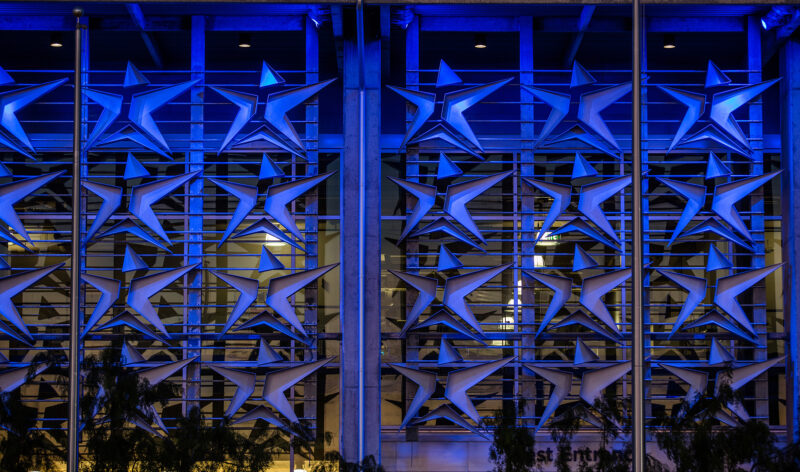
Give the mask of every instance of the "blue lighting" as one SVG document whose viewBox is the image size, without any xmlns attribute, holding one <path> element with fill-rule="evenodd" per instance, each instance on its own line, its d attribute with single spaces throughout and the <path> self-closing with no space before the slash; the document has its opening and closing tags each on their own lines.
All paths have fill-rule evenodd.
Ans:
<svg viewBox="0 0 800 472">
<path fill-rule="evenodd" d="M 770 30 L 777 27 L 782 26 L 788 23 L 798 16 L 798 11 L 797 7 L 789 6 L 777 5 L 772 7 L 768 13 L 761 19 L 761 25 L 766 30 Z"/>
<path fill-rule="evenodd" d="M 784 287 L 800 285 L 800 274 L 781 268 L 773 227 L 799 245 L 800 201 L 780 201 L 780 189 L 800 167 L 800 126 L 782 126 L 788 104 L 800 99 L 800 45 L 787 39 L 800 24 L 800 6 L 648 6 L 646 43 L 638 54 L 647 76 L 631 65 L 630 10 L 606 6 L 432 5 L 423 0 L 411 6 L 364 6 L 363 11 L 332 4 L 143 5 L 141 9 L 89 4 L 84 43 L 66 42 L 75 26 L 70 11 L 0 2 L 5 17 L 0 33 L 19 50 L 0 58 L 0 116 L 0 245 L 0 314 L 0 394 L 33 353 L 68 347 L 68 322 L 77 319 L 80 353 L 112 346 L 140 376 L 184 384 L 170 403 L 201 403 L 209 423 L 224 418 L 245 432 L 259 418 L 282 436 L 297 419 L 313 438 L 338 433 L 342 454 L 349 462 L 370 451 L 391 470 L 410 457 L 451 462 L 448 467 L 489 470 L 466 451 L 489 438 L 494 407 L 532 398 L 524 424 L 545 450 L 554 419 L 572 403 L 588 412 L 601 391 L 628 396 L 634 288 L 650 319 L 642 328 L 650 382 L 681 384 L 693 401 L 719 371 L 738 369 L 738 388 L 758 381 L 758 397 L 725 411 L 730 420 L 767 419 L 785 398 L 787 415 L 769 427 L 800 435 L 800 333 L 774 320 L 800 325 L 800 305 Z M 45 379 L 26 378 L 21 400 L 59 402 Z M 74 318 L 66 307 L 69 260 L 80 270 L 81 294 Z M 643 398 L 655 411 L 670 414 L 678 388 Z M 156 406 L 151 419 L 174 429 L 179 408 Z M 36 429 L 65 427 L 55 409 L 39 412 Z M 65 197 L 73 180 L 81 187 L 86 205 L 69 205 Z M 84 171 L 76 178 L 69 171 L 74 134 Z M 426 440 L 425 450 L 407 446 L 404 429 Z M 69 224 L 73 210 L 82 221 L 74 235 Z M 83 251 L 66 257 L 73 237 Z M 642 204 L 641 226 L 629 209 Z M 149 49 L 146 36 L 168 39 Z M 492 35 L 492 51 L 475 52 Z M 774 355 L 773 345 L 785 351 L 787 362 Z M 86 60 L 72 65 L 73 51 Z"/>
</svg>

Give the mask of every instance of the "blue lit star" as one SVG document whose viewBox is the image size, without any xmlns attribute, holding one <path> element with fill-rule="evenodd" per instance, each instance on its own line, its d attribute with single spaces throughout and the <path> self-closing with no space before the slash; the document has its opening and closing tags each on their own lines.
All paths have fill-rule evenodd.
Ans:
<svg viewBox="0 0 800 472">
<path fill-rule="evenodd" d="M 628 94 L 632 88 L 632 84 L 628 82 L 594 91 L 583 93 L 578 97 L 578 107 L 576 113 L 578 124 L 567 128 L 554 138 L 550 138 L 570 114 L 573 97 L 571 93 L 562 93 L 530 86 L 521 86 L 527 91 L 550 106 L 551 110 L 538 138 L 534 144 L 534 148 L 550 145 L 570 140 L 578 140 L 596 149 L 617 158 L 621 149 L 600 113 L 606 108 Z M 584 88 L 597 82 L 591 74 L 576 61 L 573 65 L 570 89 Z"/>
<path fill-rule="evenodd" d="M 736 297 L 747 290 L 783 265 L 775 264 L 766 267 L 754 269 L 723 277 L 718 280 L 713 297 L 713 304 L 721 309 L 728 316 L 718 315 L 723 319 L 712 324 L 715 324 L 754 343 L 758 342 L 757 331 L 739 303 Z M 687 297 L 669 335 L 670 338 L 681 329 L 689 329 L 709 323 L 699 323 L 700 319 L 690 324 L 685 324 L 686 320 L 700 304 L 705 300 L 707 287 L 706 279 L 666 270 L 658 269 L 656 271 L 689 293 Z M 737 322 L 734 326 L 731 321 Z"/>
<path fill-rule="evenodd" d="M 471 201 L 513 173 L 513 170 L 449 185 L 445 193 L 443 212 L 460 224 L 483 244 L 487 243 L 481 232 L 475 223 L 466 205 Z M 390 177 L 392 181 L 410 193 L 418 200 L 411 214 L 407 216 L 405 227 L 401 235 L 401 242 L 435 206 L 437 191 L 435 186 L 398 179 Z M 470 245 L 475 246 L 471 239 L 458 229 L 454 227 L 450 232 L 453 236 Z M 422 233 L 421 229 L 419 233 L 411 234 L 412 237 Z"/>
<path fill-rule="evenodd" d="M 436 107 L 436 94 L 406 89 L 392 86 L 387 86 L 414 106 L 415 110 L 408 129 L 401 144 L 401 148 L 408 144 L 437 139 L 447 142 L 455 147 L 480 159 L 479 152 L 485 152 L 483 148 L 463 113 L 512 80 L 509 78 L 486 84 L 445 93 L 442 100 L 441 120 L 431 120 Z M 440 64 L 436 84 L 436 88 L 455 85 L 463 83 L 459 76 L 442 60 Z M 423 131 L 424 127 L 430 123 L 434 125 Z"/>
<path fill-rule="evenodd" d="M 130 98 L 130 104 L 128 114 L 129 123 L 101 140 L 105 133 L 122 113 L 122 107 L 125 100 L 123 95 L 89 89 L 84 89 L 84 95 L 102 107 L 102 111 L 85 145 L 85 149 L 90 150 L 93 146 L 113 143 L 119 141 L 128 140 L 138 144 L 151 151 L 170 159 L 170 148 L 151 114 L 176 98 L 200 81 L 198 79 L 156 89 L 132 94 Z M 126 72 L 123 88 L 144 87 L 150 83 L 129 61 Z"/>
<path fill-rule="evenodd" d="M 33 155 L 36 151 L 17 117 L 16 113 L 66 82 L 66 78 L 38 85 L 15 89 L 0 94 L 0 144 L 33 159 Z M 0 67 L 1 86 L 14 84 L 14 80 Z"/>
<path fill-rule="evenodd" d="M 697 93 L 666 86 L 659 86 L 660 89 L 686 107 L 686 112 L 682 118 L 678 129 L 668 148 L 668 152 L 681 145 L 710 140 L 734 152 L 750 158 L 752 151 L 747 138 L 733 115 L 735 111 L 758 96 L 781 79 L 775 79 L 715 93 Z M 709 60 L 704 89 L 730 85 L 731 81 L 713 62 Z M 710 101 L 711 106 L 707 115 L 708 125 L 700 126 L 701 118 L 705 117 L 706 105 Z"/>
<path fill-rule="evenodd" d="M 747 249 L 752 251 L 753 238 L 735 206 L 736 203 L 779 174 L 781 170 L 771 173 L 745 178 L 722 184 L 716 185 L 712 196 L 711 209 L 716 216 L 709 218 L 687 230 L 686 228 L 705 206 L 706 200 L 706 193 L 705 186 L 656 176 L 656 179 L 687 200 L 677 224 L 668 242 L 668 247 L 681 237 L 707 232 L 713 232 Z M 728 224 L 736 233 L 722 224 L 720 220 Z M 710 165 L 715 161 L 709 160 Z M 739 237 L 736 232 L 744 237 Z"/>
<path fill-rule="evenodd" d="M 305 148 L 300 138 L 287 114 L 291 110 L 310 99 L 336 79 L 330 80 L 271 93 L 266 98 L 263 124 L 244 137 L 237 140 L 237 136 L 248 123 L 253 122 L 259 103 L 259 95 L 246 93 L 219 87 L 210 87 L 239 108 L 218 150 L 218 154 L 230 147 L 264 139 L 285 151 L 302 158 L 305 153 Z M 259 88 L 268 88 L 285 84 L 285 80 L 265 62 L 262 62 L 261 79 L 259 83 Z"/>
</svg>

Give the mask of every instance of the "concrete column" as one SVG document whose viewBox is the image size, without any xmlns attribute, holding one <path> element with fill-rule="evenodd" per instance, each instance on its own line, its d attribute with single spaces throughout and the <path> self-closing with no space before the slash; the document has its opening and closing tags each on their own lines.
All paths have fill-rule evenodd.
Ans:
<svg viewBox="0 0 800 472">
<path fill-rule="evenodd" d="M 800 297 L 795 296 L 800 283 L 800 232 L 798 228 L 800 217 L 800 192 L 795 191 L 800 187 L 800 42 L 796 39 L 789 39 L 781 51 L 781 125 L 782 147 L 781 158 L 782 178 L 781 187 L 783 258 L 783 287 L 787 361 L 786 370 L 786 384 L 787 440 L 800 441 Z"/>
<path fill-rule="evenodd" d="M 340 352 L 341 372 L 340 376 L 341 390 L 340 452 L 347 461 L 356 462 L 371 454 L 376 460 L 380 460 L 380 348 L 381 344 L 380 277 L 380 208 L 381 166 L 380 146 L 381 45 L 377 35 L 370 34 L 371 25 L 367 24 L 368 29 L 362 58 L 360 59 L 355 31 L 345 32 L 344 51 L 344 114 L 343 118 L 344 152 L 341 161 L 341 325 L 342 339 Z M 365 67 L 363 84 L 359 79 L 360 66 Z"/>
</svg>

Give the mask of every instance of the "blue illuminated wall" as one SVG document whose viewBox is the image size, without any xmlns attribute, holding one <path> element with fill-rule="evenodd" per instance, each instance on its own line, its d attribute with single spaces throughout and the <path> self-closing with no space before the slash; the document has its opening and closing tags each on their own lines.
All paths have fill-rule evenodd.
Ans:
<svg viewBox="0 0 800 472">
<path fill-rule="evenodd" d="M 389 470 L 440 469 L 435 455 L 455 450 L 451 464 L 486 464 L 459 448 L 474 443 L 482 451 L 491 432 L 487 422 L 504 401 L 525 400 L 523 423 L 547 442 L 549 420 L 580 404 L 590 406 L 603 395 L 630 396 L 631 336 L 631 93 L 629 9 L 609 6 L 474 7 L 380 6 L 366 11 L 366 53 L 356 54 L 351 8 L 339 6 L 145 5 L 138 9 L 100 3 L 87 7 L 82 120 L 81 342 L 84 356 L 118 347 L 129 370 L 154 382 L 168 379 L 182 386 L 182 395 L 157 413 L 163 422 L 141 426 L 167 435 L 177 414 L 195 404 L 211 422 L 228 416 L 244 431 L 262 419 L 278 428 L 299 421 L 316 435 L 315 454 L 338 448 L 349 458 L 381 453 Z M 786 388 L 786 338 L 781 263 L 779 81 L 775 57 L 761 56 L 772 37 L 758 25 L 762 8 L 653 7 L 645 20 L 643 114 L 645 306 L 648 416 L 667 412 L 682 398 L 694 400 L 725 371 L 745 399 L 718 417 L 727 425 L 757 417 L 782 432 L 794 417 Z M 45 35 L 5 22 L 1 37 L 11 46 L 0 77 L 0 142 L 4 149 L 0 191 L 4 273 L 0 280 L 1 390 L 19 389 L 39 407 L 42 429 L 65 428 L 65 398 L 52 386 L 64 365 L 50 365 L 25 385 L 23 375 L 38 352 L 58 353 L 67 347 L 72 79 L 70 46 L 46 65 L 18 47 L 53 55 Z M 32 30 L 71 30 L 68 8 L 41 4 L 50 10 L 29 17 Z M 355 106 L 358 67 L 367 69 L 365 114 Z M 679 48 L 669 52 L 659 43 L 665 33 L 677 35 Z M 252 48 L 236 48 L 239 31 L 252 32 Z M 26 9 L 4 4 L 9 15 L 28 19 Z M 587 416 L 581 433 L 596 434 L 595 418 Z M 487 37 L 487 49 L 473 48 L 477 33 Z M 356 247 L 366 258 L 360 272 L 353 256 Z M 357 166 L 359 148 L 367 153 L 365 168 Z M 366 214 L 366 228 L 352 224 Z M 367 320 L 358 324 L 359 302 Z M 360 284 L 366 298 L 353 299 Z"/>
</svg>

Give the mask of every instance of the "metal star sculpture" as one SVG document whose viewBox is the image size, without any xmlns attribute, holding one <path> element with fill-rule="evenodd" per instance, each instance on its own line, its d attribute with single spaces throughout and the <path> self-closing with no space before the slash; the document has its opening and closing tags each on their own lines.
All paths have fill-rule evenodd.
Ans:
<svg viewBox="0 0 800 472">
<path fill-rule="evenodd" d="M 479 159 L 483 159 L 479 153 L 483 153 L 484 149 L 464 115 L 466 111 L 512 80 L 509 78 L 482 85 L 449 92 L 443 95 L 440 116 L 437 120 L 433 118 L 438 102 L 436 93 L 418 91 L 392 86 L 386 86 L 401 96 L 416 108 L 400 147 L 402 148 L 409 144 L 438 139 L 448 143 L 454 147 Z M 463 80 L 441 59 L 435 88 L 439 88 L 461 84 Z"/>
<path fill-rule="evenodd" d="M 12 90 L 0 93 L 0 144 L 29 158 L 34 159 L 35 149 L 20 122 L 17 113 L 27 106 L 34 102 L 68 81 L 64 78 L 45 83 Z M 15 84 L 14 80 L 0 67 L 0 86 L 7 86 Z"/>
<path fill-rule="evenodd" d="M 474 314 L 466 301 L 466 297 L 475 290 L 499 274 L 513 264 L 507 264 L 491 268 L 483 269 L 447 278 L 445 281 L 442 299 L 442 305 L 458 316 L 482 338 L 486 337 Z M 401 333 L 405 334 L 416 323 L 420 315 L 435 301 L 438 285 L 436 279 L 390 270 L 392 274 L 399 278 L 419 292 L 417 299 L 408 316 Z"/>
<path fill-rule="evenodd" d="M 577 206 L 579 212 L 599 230 L 602 234 L 581 219 L 575 219 L 550 234 L 549 230 L 558 218 L 567 208 L 571 202 L 572 186 L 526 178 L 521 179 L 525 184 L 550 196 L 553 200 L 536 238 L 535 244 L 548 234 L 556 235 L 577 231 L 617 251 L 620 250 L 621 240 L 612 226 L 602 209 L 603 202 L 618 194 L 632 182 L 631 175 L 627 175 L 604 180 L 581 186 L 578 192 L 579 199 Z M 575 166 L 590 166 L 580 154 L 576 154 Z M 579 174 L 579 178 L 590 174 Z"/>
<path fill-rule="evenodd" d="M 731 366 L 735 360 L 731 354 L 725 350 L 725 354 L 732 360 L 715 369 L 715 376 L 713 396 L 717 397 L 723 385 L 729 386 L 732 391 L 736 391 L 785 359 L 785 356 L 747 364 L 731 369 Z M 695 369 L 700 368 L 706 368 L 715 366 L 712 353 L 708 362 L 695 362 L 688 365 L 684 364 L 658 363 L 660 367 L 687 384 L 689 388 L 684 398 L 688 405 L 694 405 L 706 392 L 710 373 Z M 734 427 L 738 425 L 737 417 L 743 421 L 747 421 L 751 418 L 744 405 L 736 401 L 731 401 L 725 405 L 732 414 L 722 410 L 714 413 L 714 417 L 723 423 Z"/>
<path fill-rule="evenodd" d="M 210 87 L 227 100 L 239 108 L 218 150 L 219 154 L 230 147 L 261 140 L 266 141 L 285 151 L 301 158 L 305 157 L 305 146 L 287 115 L 291 110 L 310 99 L 336 79 L 332 79 L 318 83 L 270 93 L 263 102 L 266 106 L 262 121 L 254 119 L 260 103 L 259 95 L 242 92 L 220 87 Z M 285 84 L 285 80 L 263 60 L 261 75 L 258 87 L 272 89 Z M 238 135 L 251 121 L 259 126 L 244 137 L 236 139 Z"/>
<path fill-rule="evenodd" d="M 485 245 L 486 241 L 473 219 L 466 205 L 487 190 L 513 173 L 513 170 L 449 185 L 445 193 L 442 212 L 457 222 L 469 233 Z M 415 207 L 406 219 L 406 223 L 398 243 L 407 237 L 417 226 L 434 208 L 437 198 L 437 189 L 435 185 L 430 185 L 389 177 L 396 184 L 414 196 L 417 200 Z M 469 236 L 455 226 L 447 219 L 438 219 L 410 235 L 412 237 L 436 231 L 443 231 L 473 247 L 479 248 Z"/>
<path fill-rule="evenodd" d="M 457 408 L 480 427 L 483 421 L 466 391 L 512 361 L 514 356 L 502 359 L 483 363 L 449 372 L 444 386 L 444 398 Z M 405 428 L 415 417 L 420 409 L 428 400 L 432 398 L 439 384 L 435 373 L 409 367 L 403 364 L 388 364 L 396 371 L 418 385 L 417 390 L 400 427 Z M 437 418 L 444 418 L 476 434 L 483 435 L 485 434 L 466 421 L 448 405 L 442 405 L 414 423 L 420 423 Z"/>
<path fill-rule="evenodd" d="M 194 171 L 177 176 L 161 178 L 150 182 L 134 186 L 130 194 L 128 210 L 132 216 L 138 219 L 170 246 L 172 244 L 151 206 L 192 179 L 201 177 L 201 171 Z M 87 233 L 84 243 L 92 240 L 95 235 L 97 240 L 115 234 L 126 232 L 139 237 L 148 242 L 169 252 L 169 250 L 130 219 L 124 219 L 101 234 L 97 234 L 104 225 L 122 204 L 123 188 L 86 180 L 80 184 L 102 199 L 102 203 Z"/>
<path fill-rule="evenodd" d="M 0 316 L 9 322 L 15 327 L 17 331 L 12 330 L 4 322 L 0 321 L 0 332 L 12 338 L 27 344 L 32 344 L 34 340 L 32 335 L 12 299 L 37 282 L 54 271 L 60 268 L 65 264 L 62 263 L 42 268 L 34 269 L 0 278 Z"/>
<path fill-rule="evenodd" d="M 322 267 L 300 271 L 285 276 L 270 278 L 267 290 L 266 305 L 293 327 L 299 335 L 289 336 L 307 342 L 308 335 L 298 317 L 294 308 L 289 302 L 289 298 L 302 288 L 318 279 L 337 266 L 339 264 L 331 264 Z M 220 336 L 226 334 L 257 298 L 259 287 L 258 280 L 216 271 L 212 273 L 238 291 L 240 294 Z M 292 333 L 284 325 L 282 329 L 274 323 L 266 323 L 266 321 L 277 321 L 269 313 L 263 313 L 240 326 L 236 330 L 251 328 L 261 323 L 256 323 L 255 320 L 263 320 L 265 324 L 281 332 Z M 265 319 L 264 315 L 268 316 L 272 319 Z"/>
<path fill-rule="evenodd" d="M 706 187 L 702 185 L 659 177 L 655 178 L 665 185 L 678 195 L 687 200 L 677 224 L 667 244 L 668 247 L 681 238 L 707 232 L 712 232 L 750 251 L 754 250 L 752 245 L 755 241 L 736 208 L 736 204 L 782 172 L 777 171 L 762 175 L 754 176 L 716 185 L 711 200 L 711 211 L 714 215 L 704 220 L 691 228 L 685 229 L 706 206 Z M 712 151 L 709 157 L 706 179 L 726 176 L 712 171 L 717 168 L 719 160 Z M 728 226 L 722 225 L 724 221 Z"/>
<path fill-rule="evenodd" d="M 782 266 L 782 263 L 737 273 L 718 279 L 713 298 L 713 304 L 728 316 L 722 316 L 719 312 L 713 311 L 703 316 L 694 322 L 684 326 L 687 319 L 701 303 L 705 300 L 707 287 L 706 279 L 671 271 L 656 269 L 657 272 L 688 292 L 687 298 L 683 305 L 669 337 L 674 336 L 681 328 L 688 329 L 711 324 L 726 330 L 739 337 L 753 343 L 758 343 L 758 335 L 752 323 L 737 300 L 736 297 L 757 283 Z"/>
<path fill-rule="evenodd" d="M 709 60 L 703 94 L 666 86 L 657 87 L 687 108 L 667 151 L 668 153 L 679 146 L 705 142 L 718 145 L 749 158 L 752 153 L 752 148 L 734 116 L 734 112 L 757 97 L 780 79 L 776 79 L 712 93 L 709 90 L 718 90 L 731 84 L 732 80 L 711 61 Z M 707 103 L 711 104 L 706 114 Z"/>
<path fill-rule="evenodd" d="M 280 224 L 297 240 L 304 243 L 305 239 L 302 235 L 287 207 L 293 201 L 331 176 L 334 172 L 330 172 L 278 184 L 271 185 L 267 190 L 264 206 L 265 212 L 273 219 Z M 233 215 L 218 245 L 221 246 L 250 214 L 257 204 L 258 190 L 256 186 L 230 182 L 218 179 L 210 179 L 215 184 L 239 200 Z M 247 228 L 233 235 L 233 239 L 257 233 L 267 233 L 303 251 L 300 245 L 269 221 L 263 218 Z"/>
<path fill-rule="evenodd" d="M 572 105 L 576 100 L 572 93 L 576 90 L 584 90 L 598 81 L 582 66 L 577 61 L 573 63 L 572 76 L 569 86 L 571 93 L 563 93 L 525 85 L 521 87 L 550 107 L 551 111 L 533 146 L 535 148 L 575 140 L 616 158 L 620 158 L 621 149 L 601 114 L 602 111 L 632 91 L 632 84 L 629 82 L 604 88 L 594 91 L 581 93 L 577 98 L 578 106 L 573 117 L 578 123 L 562 127 L 562 123 L 568 122 L 573 109 Z M 558 130 L 559 134 L 551 138 Z"/>
<path fill-rule="evenodd" d="M 288 423 L 278 417 L 268 408 L 264 405 L 260 405 L 234 420 L 233 424 L 262 419 L 284 430 L 288 430 L 288 424 L 298 423 L 299 419 L 295 413 L 284 392 L 334 359 L 332 357 L 315 361 L 299 363 L 277 362 L 269 365 L 271 370 L 265 376 L 262 394 L 263 401 L 276 410 L 286 419 Z M 211 365 L 211 369 L 237 386 L 236 391 L 224 415 L 225 417 L 232 418 L 250 398 L 255 390 L 257 377 L 256 373 Z"/>
<path fill-rule="evenodd" d="M 177 84 L 131 94 L 127 99 L 125 95 L 84 88 L 83 93 L 91 101 L 101 106 L 102 110 L 95 125 L 92 129 L 85 146 L 85 150 L 91 150 L 94 146 L 109 144 L 121 141 L 130 141 L 169 159 L 171 151 L 164 137 L 151 114 L 185 92 L 200 81 L 198 79 Z M 143 75 L 132 63 L 128 62 L 123 85 L 124 89 L 143 88 L 149 85 L 149 81 Z M 130 122 L 107 136 L 106 131 L 115 123 L 123 112 L 123 106 L 126 102 L 130 103 L 127 117 Z"/>
<path fill-rule="evenodd" d="M 130 327 L 149 337 L 167 344 L 170 336 L 155 308 L 149 299 L 192 270 L 196 269 L 201 264 L 197 263 L 179 268 L 159 271 L 145 276 L 133 279 L 128 290 L 126 301 L 127 306 L 146 320 L 159 331 L 161 335 L 155 333 L 144 325 L 141 321 L 130 313 L 126 311 L 104 324 L 95 328 L 100 319 L 111 309 L 119 298 L 121 290 L 121 282 L 115 279 L 86 274 L 82 275 L 82 280 L 100 291 L 101 295 L 86 324 L 81 336 L 85 336 L 91 331 L 99 331 L 123 325 Z"/>
</svg>

